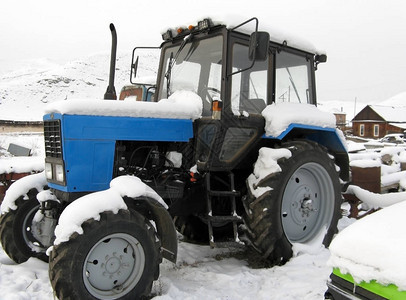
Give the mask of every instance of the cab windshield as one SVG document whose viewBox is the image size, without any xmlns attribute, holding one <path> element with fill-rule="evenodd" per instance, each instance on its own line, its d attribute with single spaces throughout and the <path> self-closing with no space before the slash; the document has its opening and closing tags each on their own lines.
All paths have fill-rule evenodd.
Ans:
<svg viewBox="0 0 406 300">
<path fill-rule="evenodd" d="M 164 50 L 163 71 L 160 78 L 159 99 L 167 98 L 177 90 L 186 90 L 195 92 L 203 99 L 203 116 L 211 116 L 211 102 L 214 96 L 220 98 L 221 88 L 222 61 L 223 41 L 223 35 L 216 36 L 205 39 L 195 39 L 191 38 L 182 49 L 180 44 L 175 46 L 169 47 Z"/>
</svg>

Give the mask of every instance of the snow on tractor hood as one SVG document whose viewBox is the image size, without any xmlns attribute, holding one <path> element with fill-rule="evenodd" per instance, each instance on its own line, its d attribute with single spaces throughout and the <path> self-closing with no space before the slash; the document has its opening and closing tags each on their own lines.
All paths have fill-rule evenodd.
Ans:
<svg viewBox="0 0 406 300">
<path fill-rule="evenodd" d="M 60 101 L 51 104 L 46 107 L 45 113 L 56 113 L 74 115 L 112 116 L 121 117 L 133 117 L 156 118 L 181 119 L 190 119 L 194 120 L 200 118 L 202 114 L 202 99 L 195 93 L 190 91 L 183 90 L 174 92 L 168 99 L 163 99 L 158 102 L 153 102 L 135 101 L 130 99 L 122 101 L 95 99 L 90 100 L 86 99 L 80 99 Z"/>
</svg>

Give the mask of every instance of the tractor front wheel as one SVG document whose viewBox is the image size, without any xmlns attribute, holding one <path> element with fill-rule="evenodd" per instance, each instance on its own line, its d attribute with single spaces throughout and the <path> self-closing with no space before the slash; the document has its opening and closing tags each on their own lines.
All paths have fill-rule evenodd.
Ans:
<svg viewBox="0 0 406 300">
<path fill-rule="evenodd" d="M 11 209 L 0 217 L 0 239 L 4 250 L 11 259 L 17 263 L 22 263 L 26 261 L 31 257 L 36 257 L 48 263 L 48 256 L 45 254 L 47 247 L 43 246 L 34 236 L 32 230 L 33 219 L 40 207 L 40 204 L 36 198 L 38 193 L 37 189 L 33 188 L 27 194 L 28 199 L 24 199 L 24 196 L 21 196 L 14 202 L 18 209 L 12 210 Z"/>
<path fill-rule="evenodd" d="M 83 234 L 73 234 L 68 241 L 55 246 L 50 255 L 49 274 L 52 286 L 59 300 L 66 299 L 139 299 L 150 294 L 153 281 L 159 277 L 159 265 L 162 260 L 159 250 L 160 244 L 156 236 L 153 225 L 144 217 L 135 211 L 129 210 L 120 210 L 117 214 L 106 212 L 101 213 L 99 222 L 91 218 L 82 224 Z"/>
</svg>

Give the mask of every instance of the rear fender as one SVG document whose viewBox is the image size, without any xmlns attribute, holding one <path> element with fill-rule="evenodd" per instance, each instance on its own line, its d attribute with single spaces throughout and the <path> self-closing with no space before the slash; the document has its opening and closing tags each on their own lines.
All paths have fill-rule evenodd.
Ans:
<svg viewBox="0 0 406 300">
<path fill-rule="evenodd" d="M 341 131 L 335 128 L 321 127 L 319 126 L 307 125 L 292 123 L 281 133 L 277 136 L 269 136 L 263 135 L 263 139 L 271 139 L 283 141 L 298 139 L 305 139 L 313 141 L 325 147 L 334 156 L 336 165 L 340 166 L 340 178 L 344 181 L 349 181 L 349 161 L 345 138 Z"/>
<path fill-rule="evenodd" d="M 175 227 L 172 218 L 167 210 L 163 205 L 153 198 L 145 197 L 134 198 L 124 197 L 124 200 L 128 207 L 135 210 L 154 222 L 155 224 L 158 236 L 160 238 L 163 257 L 176 264 L 178 242 L 177 241 L 177 235 Z"/>
</svg>

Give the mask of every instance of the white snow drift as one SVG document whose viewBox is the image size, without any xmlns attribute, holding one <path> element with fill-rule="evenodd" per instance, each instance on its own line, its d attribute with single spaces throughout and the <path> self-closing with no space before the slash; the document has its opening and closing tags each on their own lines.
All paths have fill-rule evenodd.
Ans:
<svg viewBox="0 0 406 300">
<path fill-rule="evenodd" d="M 395 284 L 402 290 L 406 290 L 406 272 L 405 265 L 406 241 L 405 237 L 406 219 L 406 201 L 399 203 L 383 209 L 356 222 L 342 231 L 341 233 L 336 236 L 330 246 L 331 257 L 327 263 L 332 267 L 339 267 L 342 273 L 350 273 L 356 282 L 375 280 L 384 285 L 391 284 Z"/>
</svg>

